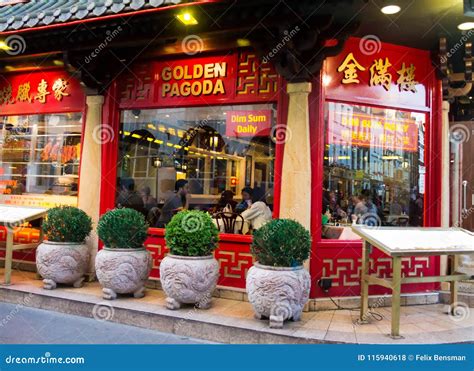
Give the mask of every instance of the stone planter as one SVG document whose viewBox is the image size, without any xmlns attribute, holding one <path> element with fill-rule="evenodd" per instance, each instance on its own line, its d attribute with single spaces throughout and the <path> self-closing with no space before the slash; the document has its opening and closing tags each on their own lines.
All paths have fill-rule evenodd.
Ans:
<svg viewBox="0 0 474 371">
<path fill-rule="evenodd" d="M 132 249 L 104 248 L 97 253 L 95 262 L 96 274 L 99 281 L 103 288 L 103 299 L 112 300 L 116 298 L 118 294 L 132 294 L 136 298 L 140 298 L 144 296 L 144 285 L 149 276 L 152 265 L 151 253 L 145 249 Z"/>
<path fill-rule="evenodd" d="M 294 321 L 300 321 L 302 310 L 309 298 L 310 284 L 310 276 L 306 269 L 302 266 L 296 267 L 274 267 L 256 264 L 249 269 L 247 277 L 246 286 L 249 301 L 252 305 L 256 314 L 256 319 L 270 318 L 270 328 L 282 328 L 285 320 L 291 319 Z"/>
<path fill-rule="evenodd" d="M 202 309 L 208 309 L 211 305 L 212 294 L 216 286 L 219 274 L 219 265 L 217 261 L 213 256 L 197 257 L 188 257 L 172 255 L 167 255 L 162 261 L 160 265 L 160 279 L 162 287 L 167 296 L 166 303 L 167 308 L 172 310 L 180 308 L 182 304 L 193 304 Z"/>
<path fill-rule="evenodd" d="M 90 257 L 88 245 L 84 244 L 76 243 L 43 241 L 38 247 L 36 251 L 36 264 L 38 272 L 43 278 L 43 288 L 51 290 L 56 288 L 58 283 L 72 285 L 77 288 L 82 287 L 85 275 L 87 271 Z"/>
</svg>

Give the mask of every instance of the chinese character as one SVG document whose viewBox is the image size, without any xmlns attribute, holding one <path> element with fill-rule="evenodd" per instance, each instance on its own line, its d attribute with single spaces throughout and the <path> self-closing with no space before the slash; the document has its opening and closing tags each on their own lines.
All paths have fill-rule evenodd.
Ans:
<svg viewBox="0 0 474 371">
<path fill-rule="evenodd" d="M 21 84 L 18 86 L 18 90 L 16 100 L 19 102 L 31 102 L 32 99 L 30 95 L 30 82 L 26 82 L 26 83 Z"/>
<path fill-rule="evenodd" d="M 414 93 L 416 93 L 417 92 L 416 87 L 417 81 L 415 81 L 415 67 L 412 63 L 408 69 L 403 62 L 402 67 L 399 71 L 396 72 L 400 75 L 397 81 L 399 85 L 399 90 L 402 91 L 410 91 Z"/>
<path fill-rule="evenodd" d="M 13 96 L 12 87 L 10 83 L 9 85 L 0 90 L 0 104 L 12 104 L 14 103 Z"/>
<path fill-rule="evenodd" d="M 370 72 L 371 76 L 369 84 L 371 86 L 381 85 L 388 91 L 390 87 L 392 80 L 392 75 L 389 73 L 387 71 L 390 66 L 392 66 L 387 58 L 385 58 L 385 64 L 382 58 L 375 60 L 370 68 Z"/>
<path fill-rule="evenodd" d="M 359 83 L 357 72 L 357 69 L 361 71 L 365 71 L 365 68 L 358 63 L 354 58 L 353 53 L 349 53 L 346 57 L 342 64 L 338 67 L 337 71 L 340 72 L 344 71 L 344 78 L 342 81 L 343 84 Z"/>
<path fill-rule="evenodd" d="M 48 85 L 47 83 L 43 78 L 39 84 L 38 83 L 37 94 L 34 99 L 39 101 L 41 103 L 46 103 L 46 97 L 51 93 L 47 91 Z"/>
<path fill-rule="evenodd" d="M 66 89 L 69 83 L 65 80 L 60 78 L 55 81 L 53 85 L 52 89 L 54 92 L 54 96 L 56 100 L 61 101 L 64 96 L 69 96 L 69 94 L 65 92 Z"/>
</svg>

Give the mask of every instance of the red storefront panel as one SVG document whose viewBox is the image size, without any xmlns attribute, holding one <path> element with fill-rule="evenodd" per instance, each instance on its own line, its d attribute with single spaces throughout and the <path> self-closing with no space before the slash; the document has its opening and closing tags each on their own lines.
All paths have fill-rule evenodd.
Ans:
<svg viewBox="0 0 474 371">
<path fill-rule="evenodd" d="M 80 112 L 84 110 L 85 104 L 85 95 L 80 85 L 78 80 L 70 77 L 65 71 L 56 70 L 54 71 L 43 71 L 18 74 L 0 75 L 0 115 L 21 115 L 51 113 Z"/>
<path fill-rule="evenodd" d="M 323 170 L 323 161 L 326 132 L 324 121 L 324 105 L 326 101 L 342 102 L 426 113 L 425 153 L 426 169 L 426 187 L 424 221 L 425 226 L 440 226 L 439 186 L 441 162 L 433 148 L 440 148 L 438 132 L 441 125 L 438 95 L 439 89 L 432 66 L 429 52 L 382 43 L 376 43 L 373 49 L 368 48 L 363 39 L 350 38 L 344 49 L 338 56 L 327 59 L 321 76 L 315 80 L 313 92 L 310 101 L 314 102 L 310 109 L 312 148 L 313 176 L 312 226 L 313 244 L 310 265 L 312 280 L 311 297 L 344 296 L 360 295 L 360 278 L 362 243 L 358 241 L 328 240 L 321 239 Z M 403 274 L 407 276 L 436 275 L 439 271 L 439 257 L 418 257 L 403 260 Z M 391 259 L 375 248 L 371 256 L 371 272 L 376 272 L 382 276 L 391 276 Z M 402 292 L 422 292 L 436 289 L 440 286 L 435 283 L 423 284 L 403 285 Z M 324 293 L 317 284 L 322 277 L 332 279 L 333 286 L 328 293 Z M 387 292 L 383 287 L 373 286 L 370 290 L 370 294 L 382 294 Z M 357 145 L 363 144 L 364 138 L 357 137 L 357 141 L 363 140 Z M 413 73 L 410 80 L 408 70 Z M 407 145 L 415 142 L 408 140 Z M 347 73 L 347 67 L 353 64 Z"/>
<path fill-rule="evenodd" d="M 161 107 L 200 106 L 235 103 L 264 102 L 277 101 L 279 96 L 279 78 L 273 67 L 268 63 L 261 63 L 255 53 L 250 51 L 231 51 L 225 55 L 212 55 L 204 57 L 188 57 L 136 65 L 133 69 L 133 73 L 123 76 L 118 83 L 120 109 L 131 109 Z"/>
</svg>

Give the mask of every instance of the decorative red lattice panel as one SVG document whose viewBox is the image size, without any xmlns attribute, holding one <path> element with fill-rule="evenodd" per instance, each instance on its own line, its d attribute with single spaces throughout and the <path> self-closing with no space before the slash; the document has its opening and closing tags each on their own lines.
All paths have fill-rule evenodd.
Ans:
<svg viewBox="0 0 474 371">
<path fill-rule="evenodd" d="M 311 257 L 312 292 L 312 296 L 320 297 L 335 296 L 356 296 L 360 295 L 360 282 L 362 247 L 360 242 L 341 244 L 322 243 L 318 244 Z M 438 274 L 438 257 L 408 257 L 402 259 L 402 272 L 403 276 L 429 276 Z M 391 277 L 392 271 L 392 259 L 374 247 L 370 259 L 370 274 L 376 274 L 380 277 Z M 426 284 L 408 284 L 402 285 L 402 292 L 406 293 L 415 292 L 421 292 L 435 290 L 438 285 L 434 283 Z M 332 279 L 332 288 L 328 294 L 324 293 L 317 284 L 318 280 L 323 277 Z M 380 286 L 370 286 L 370 294 L 385 294 L 391 291 Z"/>
<path fill-rule="evenodd" d="M 253 259 L 250 253 L 250 245 L 252 240 L 251 236 L 241 236 L 226 234 L 221 234 L 219 245 L 215 253 L 215 257 L 219 261 L 220 267 L 220 275 L 218 285 L 223 286 L 237 288 L 245 288 L 245 279 L 248 269 L 253 265 Z M 165 245 L 164 230 L 160 229 L 150 229 L 148 238 L 145 244 L 148 250 L 151 252 L 153 260 L 153 266 L 150 278 L 159 278 L 159 267 L 161 262 L 168 251 Z"/>
</svg>

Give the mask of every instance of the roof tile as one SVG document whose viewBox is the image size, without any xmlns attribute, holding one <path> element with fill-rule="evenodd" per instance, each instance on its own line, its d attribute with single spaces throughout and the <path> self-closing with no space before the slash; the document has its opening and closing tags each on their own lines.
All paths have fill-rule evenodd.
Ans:
<svg viewBox="0 0 474 371">
<path fill-rule="evenodd" d="M 89 18 L 96 18 L 111 14 L 125 13 L 138 10 L 178 4 L 184 2 L 184 0 L 84 0 L 58 0 L 54 1 L 34 0 L 30 0 L 29 2 L 10 5 L 0 6 L 0 32 L 31 28 L 45 25 L 71 22 L 71 21 Z"/>
</svg>

